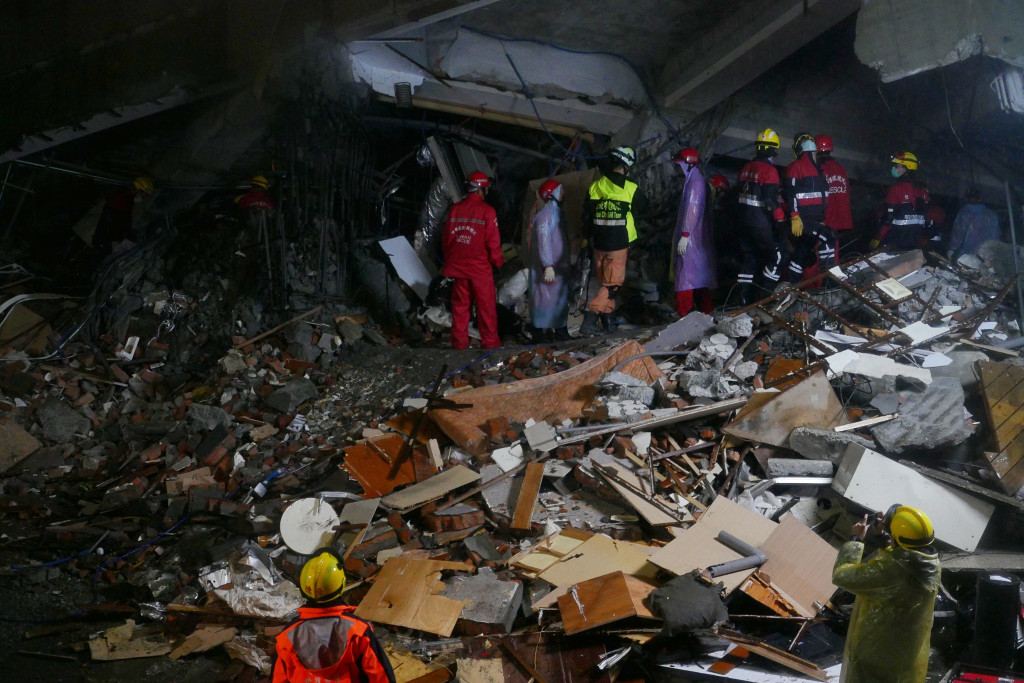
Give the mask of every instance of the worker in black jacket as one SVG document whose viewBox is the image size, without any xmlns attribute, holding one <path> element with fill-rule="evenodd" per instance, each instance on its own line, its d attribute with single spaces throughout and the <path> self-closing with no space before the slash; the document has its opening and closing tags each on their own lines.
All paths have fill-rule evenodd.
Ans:
<svg viewBox="0 0 1024 683">
<path fill-rule="evenodd" d="M 779 174 L 772 161 L 777 154 L 780 144 L 778 134 L 772 129 L 766 129 L 757 136 L 755 158 L 742 167 L 739 176 L 738 213 L 740 225 L 740 238 L 737 247 L 740 259 L 740 271 L 736 280 L 741 301 L 745 306 L 775 288 L 781 277 L 783 257 L 783 246 L 778 237 L 775 225 L 784 221 L 784 212 L 779 190 Z"/>
<path fill-rule="evenodd" d="M 799 133 L 794 139 L 793 150 L 797 159 L 787 167 L 783 193 L 789 215 L 794 249 L 789 268 L 789 281 L 800 282 L 804 269 L 817 262 L 822 269 L 834 267 L 836 258 L 836 232 L 825 224 L 826 205 L 829 188 L 828 181 L 815 159 L 817 147 L 813 137 L 807 133 Z"/>
</svg>

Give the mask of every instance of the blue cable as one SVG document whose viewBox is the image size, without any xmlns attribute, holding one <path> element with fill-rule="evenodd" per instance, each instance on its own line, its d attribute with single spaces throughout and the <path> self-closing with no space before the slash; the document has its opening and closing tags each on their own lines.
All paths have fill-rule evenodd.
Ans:
<svg viewBox="0 0 1024 683">
<path fill-rule="evenodd" d="M 104 568 L 112 563 L 122 560 L 152 545 L 165 536 L 169 534 L 190 519 L 190 515 L 184 517 L 166 531 L 162 532 L 152 539 L 130 551 L 118 557 L 109 560 L 98 567 L 94 574 L 93 582 L 94 587 L 98 580 L 100 573 Z"/>
</svg>

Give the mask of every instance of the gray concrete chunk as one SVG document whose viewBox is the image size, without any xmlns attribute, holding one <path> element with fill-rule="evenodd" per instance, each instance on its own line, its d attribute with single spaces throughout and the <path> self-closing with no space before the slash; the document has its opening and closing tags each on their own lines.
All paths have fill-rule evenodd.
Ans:
<svg viewBox="0 0 1024 683">
<path fill-rule="evenodd" d="M 187 410 L 187 418 L 190 430 L 194 432 L 211 430 L 220 425 L 229 428 L 233 421 L 233 417 L 220 407 L 194 403 L 190 403 Z"/>
<path fill-rule="evenodd" d="M 55 443 L 64 443 L 70 441 L 75 434 L 87 434 L 90 428 L 90 420 L 57 399 L 48 399 L 38 411 L 38 418 L 42 427 L 44 438 Z"/>
<path fill-rule="evenodd" d="M 904 402 L 896 419 L 878 426 L 872 430 L 872 434 L 884 450 L 892 455 L 915 449 L 933 449 L 956 445 L 968 438 L 973 432 L 964 415 L 964 394 L 958 379 L 947 377 L 940 377 L 934 379 L 924 392 L 912 395 Z"/>
<path fill-rule="evenodd" d="M 872 442 L 848 432 L 836 432 L 828 430 L 804 427 L 798 427 L 791 431 L 788 442 L 788 447 L 806 458 L 814 460 L 825 460 L 835 463 L 840 462 L 849 444 L 854 443 L 873 450 L 874 446 Z"/>
<path fill-rule="evenodd" d="M 749 337 L 753 331 L 753 318 L 745 313 L 735 317 L 727 317 L 718 322 L 716 329 L 720 333 L 733 338 L 742 337 Z"/>
<path fill-rule="evenodd" d="M 767 461 L 767 473 L 770 478 L 789 476 L 805 476 L 828 477 L 833 475 L 834 464 L 827 460 L 814 460 L 787 458 L 779 458 L 773 457 Z"/>
<path fill-rule="evenodd" d="M 267 400 L 267 405 L 278 412 L 291 413 L 308 400 L 314 399 L 319 395 L 316 386 L 310 379 L 301 378 L 290 381 L 280 388 L 271 393 Z"/>
</svg>

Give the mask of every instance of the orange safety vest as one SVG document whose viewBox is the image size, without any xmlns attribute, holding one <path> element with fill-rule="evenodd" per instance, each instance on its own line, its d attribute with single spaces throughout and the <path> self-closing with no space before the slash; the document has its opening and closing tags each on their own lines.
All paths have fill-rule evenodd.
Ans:
<svg viewBox="0 0 1024 683">
<path fill-rule="evenodd" d="M 277 660 L 273 672 L 273 683 L 311 683 L 344 682 L 395 683 L 393 670 L 369 623 L 351 616 L 356 607 L 341 605 L 330 607 L 304 607 L 299 609 L 300 619 L 276 637 Z"/>
</svg>

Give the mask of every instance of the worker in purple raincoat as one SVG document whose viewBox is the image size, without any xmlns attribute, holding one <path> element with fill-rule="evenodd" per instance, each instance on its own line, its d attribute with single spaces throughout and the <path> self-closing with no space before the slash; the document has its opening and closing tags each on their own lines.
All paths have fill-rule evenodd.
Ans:
<svg viewBox="0 0 1024 683">
<path fill-rule="evenodd" d="M 564 190 L 563 186 L 555 180 L 548 180 L 539 187 L 538 194 L 545 203 L 533 218 L 528 236 L 529 296 L 529 306 L 535 341 L 549 341 L 569 339 L 567 328 L 570 262 L 565 222 L 560 204 Z"/>
<path fill-rule="evenodd" d="M 716 258 L 707 198 L 708 186 L 698 166 L 699 156 L 694 148 L 686 148 L 677 153 L 672 160 L 679 172 L 685 176 L 684 186 L 680 201 L 672 244 L 677 313 L 683 317 L 695 307 L 702 312 L 711 313 L 713 309 L 710 290 L 717 286 Z"/>
</svg>

